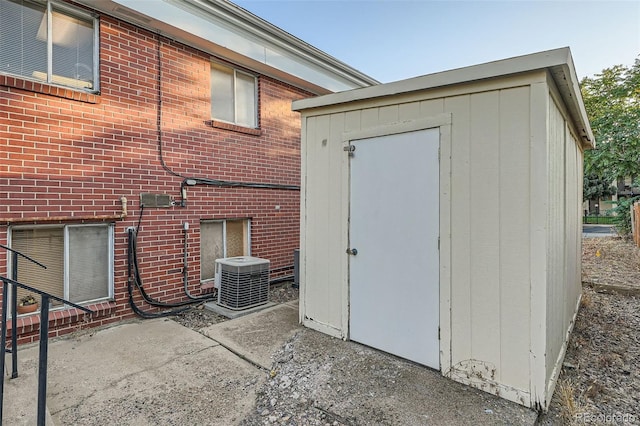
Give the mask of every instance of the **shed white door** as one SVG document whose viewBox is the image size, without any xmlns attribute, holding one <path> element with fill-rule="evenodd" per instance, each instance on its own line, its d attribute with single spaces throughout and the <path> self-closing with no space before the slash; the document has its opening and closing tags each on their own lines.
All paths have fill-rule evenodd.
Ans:
<svg viewBox="0 0 640 426">
<path fill-rule="evenodd" d="M 357 254 L 349 256 L 350 336 L 353 340 L 439 370 L 439 251 L 438 247 L 439 221 L 439 128 L 351 141 L 355 149 L 350 161 L 350 216 L 349 233 L 350 249 L 357 249 Z"/>
</svg>

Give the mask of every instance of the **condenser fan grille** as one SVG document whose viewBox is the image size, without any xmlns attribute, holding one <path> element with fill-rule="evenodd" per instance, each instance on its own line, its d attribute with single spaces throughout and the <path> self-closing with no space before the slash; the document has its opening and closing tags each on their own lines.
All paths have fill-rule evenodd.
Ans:
<svg viewBox="0 0 640 426">
<path fill-rule="evenodd" d="M 218 304 L 233 310 L 240 310 L 267 303 L 269 294 L 269 260 L 249 257 L 237 257 L 237 258 L 216 259 L 218 271 L 220 275 L 220 284 L 218 292 Z"/>
</svg>

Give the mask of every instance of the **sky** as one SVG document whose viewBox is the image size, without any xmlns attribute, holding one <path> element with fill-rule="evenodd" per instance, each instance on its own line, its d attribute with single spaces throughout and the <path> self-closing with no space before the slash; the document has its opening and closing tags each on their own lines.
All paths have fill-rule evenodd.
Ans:
<svg viewBox="0 0 640 426">
<path fill-rule="evenodd" d="M 583 1 L 575 0 L 553 1 L 477 1 L 379 0 L 231 0 L 237 5 L 383 83 L 566 46 L 570 47 L 579 79 L 591 77 L 604 69 L 620 64 L 630 66 L 640 54 L 640 1 Z"/>
</svg>

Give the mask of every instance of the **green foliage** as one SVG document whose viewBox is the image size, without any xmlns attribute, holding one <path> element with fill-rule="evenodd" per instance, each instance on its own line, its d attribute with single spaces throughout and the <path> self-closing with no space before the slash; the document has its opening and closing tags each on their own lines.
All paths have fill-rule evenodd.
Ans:
<svg viewBox="0 0 640 426">
<path fill-rule="evenodd" d="M 595 200 L 616 194 L 616 189 L 607 178 L 592 173 L 590 174 L 585 174 L 583 185 L 583 201 L 590 200 Z"/>
<path fill-rule="evenodd" d="M 582 93 L 586 109 L 596 141 L 596 149 L 585 152 L 585 174 L 598 176 L 610 182 L 623 177 L 637 175 L 640 161 L 640 59 L 636 59 L 635 64 L 630 67 L 619 65 L 606 69 L 592 78 L 584 78 L 581 83 Z"/>
<path fill-rule="evenodd" d="M 616 214 L 614 223 L 617 230 L 618 234 L 623 235 L 628 235 L 632 232 L 631 223 L 631 207 L 635 201 L 640 200 L 640 196 L 637 197 L 627 198 L 618 201 L 614 211 Z"/>
</svg>

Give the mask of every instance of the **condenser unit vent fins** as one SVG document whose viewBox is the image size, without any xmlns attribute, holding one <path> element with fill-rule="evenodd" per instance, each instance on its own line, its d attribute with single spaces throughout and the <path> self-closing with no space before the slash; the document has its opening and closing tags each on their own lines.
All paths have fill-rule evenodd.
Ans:
<svg viewBox="0 0 640 426">
<path fill-rule="evenodd" d="M 140 193 L 140 204 L 147 208 L 165 208 L 172 207 L 173 204 L 171 195 L 166 194 Z"/>
<path fill-rule="evenodd" d="M 216 260 L 216 279 L 219 280 L 218 297 L 218 305 L 234 310 L 241 310 L 268 303 L 269 291 L 269 276 L 270 260 L 246 256 L 235 257 L 219 259 Z"/>
</svg>

